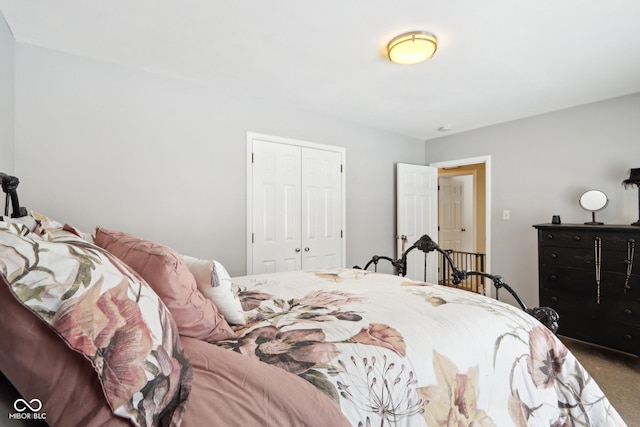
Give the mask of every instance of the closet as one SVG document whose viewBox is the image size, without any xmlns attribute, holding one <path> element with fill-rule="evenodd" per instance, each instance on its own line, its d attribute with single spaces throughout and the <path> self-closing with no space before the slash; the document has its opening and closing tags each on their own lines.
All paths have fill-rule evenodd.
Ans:
<svg viewBox="0 0 640 427">
<path fill-rule="evenodd" d="M 336 267 L 345 266 L 344 241 L 344 164 L 345 150 L 341 148 L 270 136 L 248 133 L 247 138 L 248 159 L 247 172 L 248 195 L 247 230 L 247 274 Z"/>
</svg>

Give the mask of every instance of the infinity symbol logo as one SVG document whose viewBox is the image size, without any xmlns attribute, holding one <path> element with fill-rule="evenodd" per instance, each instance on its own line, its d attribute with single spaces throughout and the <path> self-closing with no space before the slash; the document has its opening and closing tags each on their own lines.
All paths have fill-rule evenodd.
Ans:
<svg viewBox="0 0 640 427">
<path fill-rule="evenodd" d="M 14 406 L 15 410 L 19 412 L 23 412 L 27 409 L 29 409 L 33 412 L 38 412 L 42 407 L 42 403 L 39 399 L 35 398 L 28 402 L 20 397 L 14 402 Z"/>
</svg>

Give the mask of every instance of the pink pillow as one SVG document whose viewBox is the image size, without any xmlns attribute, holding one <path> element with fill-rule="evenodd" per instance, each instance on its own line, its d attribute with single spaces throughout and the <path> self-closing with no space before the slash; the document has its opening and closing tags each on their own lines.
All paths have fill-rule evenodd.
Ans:
<svg viewBox="0 0 640 427">
<path fill-rule="evenodd" d="M 166 246 L 122 232 L 96 227 L 96 244 L 110 252 L 130 267 L 144 279 L 156 292 L 168 308 L 176 323 L 180 334 L 205 341 L 212 342 L 236 338 L 229 325 L 211 302 L 203 296 L 197 288 L 196 280 L 179 254 Z"/>
</svg>

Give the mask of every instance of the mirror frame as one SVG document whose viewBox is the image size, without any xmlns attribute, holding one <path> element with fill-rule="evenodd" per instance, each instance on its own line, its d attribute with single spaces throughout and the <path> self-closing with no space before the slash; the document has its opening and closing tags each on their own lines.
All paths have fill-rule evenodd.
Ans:
<svg viewBox="0 0 640 427">
<path fill-rule="evenodd" d="M 600 211 L 606 208 L 609 202 L 608 198 L 605 193 L 599 190 L 588 190 L 582 194 L 579 200 L 580 206 L 587 211 L 596 212 Z M 595 208 L 587 207 L 586 204 L 592 204 L 595 196 L 598 196 L 599 199 L 604 198 L 604 202 L 599 208 Z M 586 200 L 589 203 L 585 203 Z"/>
<path fill-rule="evenodd" d="M 592 213 L 592 221 L 588 222 L 585 222 L 585 224 L 590 225 L 601 225 L 604 223 L 595 221 L 595 212 L 601 211 L 608 206 L 609 200 L 606 194 L 600 190 L 596 190 L 592 189 L 584 192 L 581 196 L 579 200 L 579 204 L 583 209 Z M 592 199 L 597 196 L 599 204 L 594 205 Z M 604 197 L 604 201 L 600 200 Z M 600 207 L 593 207 L 598 206 Z"/>
</svg>

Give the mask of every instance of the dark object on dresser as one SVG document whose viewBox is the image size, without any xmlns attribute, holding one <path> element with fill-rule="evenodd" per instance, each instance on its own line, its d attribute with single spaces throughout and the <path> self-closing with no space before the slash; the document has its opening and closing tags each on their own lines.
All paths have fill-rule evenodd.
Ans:
<svg viewBox="0 0 640 427">
<path fill-rule="evenodd" d="M 549 307 L 541 307 L 529 308 L 517 294 L 504 280 L 502 276 L 498 275 L 493 275 L 483 272 L 462 270 L 457 267 L 448 252 L 440 248 L 438 244 L 427 235 L 423 235 L 420 239 L 416 241 L 413 245 L 403 252 L 400 258 L 396 260 L 386 256 L 381 256 L 375 255 L 367 263 L 364 268 L 366 270 L 373 264 L 377 269 L 377 265 L 380 260 L 389 261 L 396 270 L 396 273 L 401 276 L 405 276 L 407 271 L 407 255 L 412 251 L 417 249 L 425 253 L 436 251 L 440 253 L 443 257 L 443 261 L 450 265 L 452 274 L 452 283 L 457 286 L 470 276 L 481 276 L 490 279 L 493 283 L 496 290 L 496 300 L 498 296 L 499 289 L 504 288 L 513 296 L 523 311 L 535 318 L 543 324 L 555 334 L 558 329 L 559 315 L 555 310 Z M 353 268 L 361 268 L 357 266 Z"/>
<path fill-rule="evenodd" d="M 630 173 L 629 178 L 624 180 L 621 184 L 626 188 L 630 186 L 632 187 L 635 185 L 638 189 L 639 218 L 640 216 L 640 168 L 634 168 L 630 169 Z M 640 218 L 635 222 L 630 225 L 636 226 L 640 226 Z"/>
<path fill-rule="evenodd" d="M 538 230 L 539 277 L 539 296 L 541 305 L 547 305 L 555 309 L 563 320 L 558 334 L 630 353 L 640 356 L 640 262 L 635 255 L 636 244 L 640 242 L 640 228 L 631 226 L 619 225 L 586 226 L 581 224 L 542 224 L 533 226 Z"/>
</svg>

